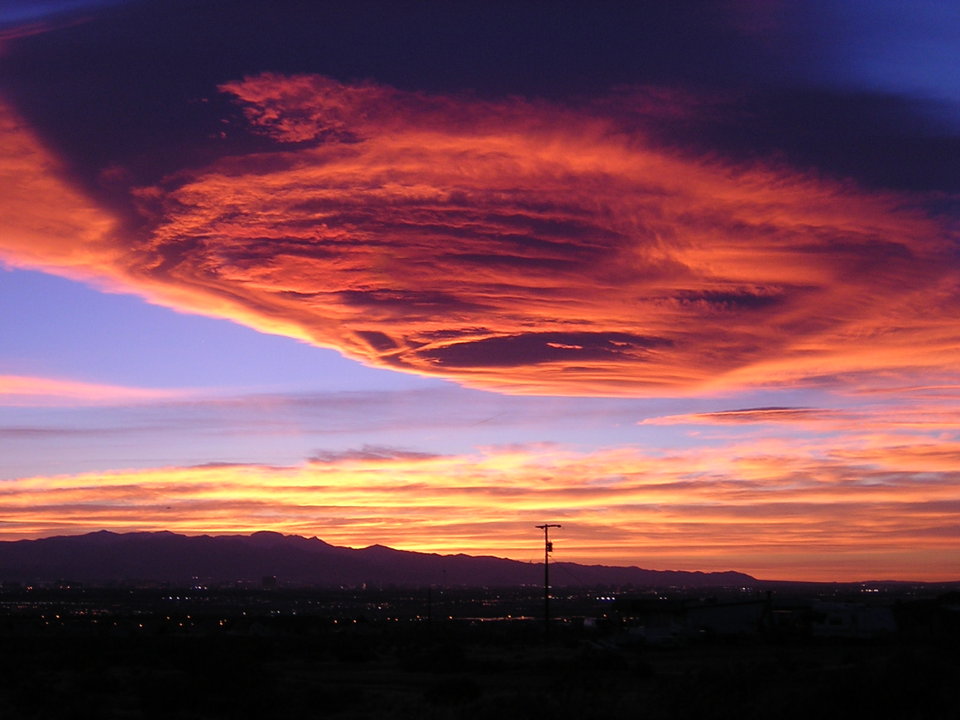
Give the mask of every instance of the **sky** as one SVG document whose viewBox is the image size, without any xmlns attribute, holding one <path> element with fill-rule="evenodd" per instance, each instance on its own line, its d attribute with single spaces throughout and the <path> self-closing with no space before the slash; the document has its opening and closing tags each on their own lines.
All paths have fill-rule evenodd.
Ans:
<svg viewBox="0 0 960 720">
<path fill-rule="evenodd" d="M 358 548 L 377 543 L 410 550 L 541 559 L 540 523 L 556 523 L 554 560 L 680 570 L 739 570 L 760 578 L 807 580 L 960 580 L 960 75 L 960 9 L 932 0 L 699 0 L 616 2 L 292 2 L 152 0 L 5 2 L 0 9 L 0 541 L 110 530 L 225 534 L 273 530 Z"/>
</svg>

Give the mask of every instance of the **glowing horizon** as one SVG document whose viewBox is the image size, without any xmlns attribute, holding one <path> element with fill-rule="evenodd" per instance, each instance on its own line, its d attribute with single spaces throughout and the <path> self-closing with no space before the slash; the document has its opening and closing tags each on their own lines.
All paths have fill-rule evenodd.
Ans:
<svg viewBox="0 0 960 720">
<path fill-rule="evenodd" d="M 779 570 L 798 580 L 864 580 L 863 560 L 883 561 L 887 579 L 956 580 L 956 572 L 940 564 L 955 546 L 956 475 L 960 470 L 960 444 L 944 446 L 904 434 L 892 450 L 867 427 L 857 439 L 825 452 L 817 441 L 777 437 L 662 454 L 617 447 L 580 454 L 562 447 L 492 447 L 468 456 L 444 456 L 373 447 L 350 453 L 325 455 L 295 467 L 229 464 L 24 478 L 6 482 L 3 497 L 6 516 L 0 539 L 21 539 L 108 529 L 119 531 L 169 530 L 189 534 L 248 533 L 263 529 L 318 537 L 335 544 L 354 546 L 378 543 L 423 552 L 490 554 L 520 559 L 536 557 L 536 538 L 529 531 L 530 519 L 545 518 L 564 522 L 564 559 L 586 563 L 656 566 L 660 569 L 738 570 L 769 579 Z"/>
</svg>

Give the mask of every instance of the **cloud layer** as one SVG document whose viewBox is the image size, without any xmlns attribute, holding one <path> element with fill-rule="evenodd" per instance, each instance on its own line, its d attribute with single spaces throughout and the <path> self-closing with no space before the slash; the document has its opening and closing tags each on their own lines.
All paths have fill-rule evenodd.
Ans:
<svg viewBox="0 0 960 720">
<path fill-rule="evenodd" d="M 958 350 L 958 278 L 952 241 L 944 224 L 921 212 L 911 198 L 866 192 L 848 183 L 804 175 L 782 167 L 689 155 L 657 146 L 641 129 L 643 117 L 697 113 L 697 99 L 674 94 L 632 93 L 574 108 L 518 99 L 495 101 L 407 92 L 371 83 L 347 85 L 321 76 L 263 74 L 221 86 L 242 106 L 249 127 L 273 144 L 173 175 L 160 185 L 135 189 L 142 225 L 103 229 L 94 240 L 61 231 L 46 234 L 42 251 L 5 243 L 14 260 L 63 267 L 65 257 L 86 259 L 88 272 L 181 309 L 224 317 L 333 348 L 371 365 L 449 378 L 470 386 L 510 393 L 578 395 L 664 395 L 811 382 L 843 385 L 852 374 L 882 383 L 922 373 L 953 374 Z"/>
<path fill-rule="evenodd" d="M 270 529 L 319 536 L 330 542 L 357 546 L 379 542 L 423 551 L 489 553 L 533 561 L 538 555 L 533 523 L 546 517 L 565 525 L 557 541 L 558 559 L 696 570 L 739 569 L 766 578 L 821 579 L 957 579 L 960 445 L 905 437 L 893 448 L 866 436 L 824 448 L 822 440 L 768 439 L 660 453 L 625 448 L 579 453 L 557 446 L 500 447 L 464 456 L 439 456 L 374 447 L 320 457 L 298 467 L 223 464 L 82 475 L 24 478 L 4 483 L 0 495 L 4 519 L 0 536 L 15 538 L 97 530 L 168 530 L 228 533 Z"/>
</svg>

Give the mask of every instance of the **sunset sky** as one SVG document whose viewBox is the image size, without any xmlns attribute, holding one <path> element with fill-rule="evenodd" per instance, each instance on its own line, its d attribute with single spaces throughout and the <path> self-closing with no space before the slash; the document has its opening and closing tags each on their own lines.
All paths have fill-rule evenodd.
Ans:
<svg viewBox="0 0 960 720">
<path fill-rule="evenodd" d="M 0 5 L 0 541 L 109 530 L 170 530 L 191 534 L 277 530 L 356 547 L 380 543 L 403 549 L 541 559 L 540 522 L 557 523 L 555 559 L 676 570 L 739 570 L 761 578 L 811 580 L 960 580 L 960 8 L 935 0 L 684 0 L 500 2 L 49 0 Z"/>
</svg>

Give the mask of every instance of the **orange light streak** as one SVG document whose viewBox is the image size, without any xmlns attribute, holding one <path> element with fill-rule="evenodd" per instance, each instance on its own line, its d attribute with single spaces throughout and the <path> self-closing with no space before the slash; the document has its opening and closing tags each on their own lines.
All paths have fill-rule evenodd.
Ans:
<svg viewBox="0 0 960 720">
<path fill-rule="evenodd" d="M 138 388 L 83 382 L 74 380 L 13 375 L 0 375 L 0 406 L 81 406 L 135 403 L 178 399 L 187 396 L 184 391 L 160 389 Z"/>
</svg>

